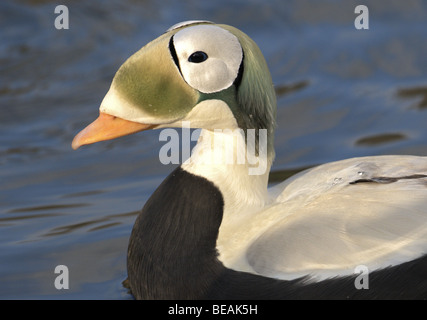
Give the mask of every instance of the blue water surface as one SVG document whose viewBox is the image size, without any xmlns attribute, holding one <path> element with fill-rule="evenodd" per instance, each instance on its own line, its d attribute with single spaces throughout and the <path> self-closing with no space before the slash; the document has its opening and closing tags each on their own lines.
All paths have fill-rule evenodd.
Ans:
<svg viewBox="0 0 427 320">
<path fill-rule="evenodd" d="M 57 30 L 54 25 L 56 1 L 30 0 L 1 0 L 0 5 L 0 299 L 132 299 L 121 281 L 126 279 L 126 254 L 128 239 L 137 213 L 154 190 L 175 166 L 160 164 L 159 151 L 163 142 L 159 141 L 159 131 L 146 132 L 73 150 L 70 145 L 75 134 L 97 117 L 99 106 L 117 69 L 133 53 L 177 22 L 198 19 L 233 25 L 248 34 L 258 43 L 270 67 L 278 98 L 278 126 L 275 139 L 276 155 L 271 181 L 275 182 L 301 168 L 350 157 L 386 154 L 427 155 L 427 2 L 420 0 L 396 1 L 363 1 L 369 10 L 369 30 L 357 30 L 354 26 L 356 1 L 297 0 L 291 1 L 252 1 L 224 0 L 215 1 L 127 0 L 61 1 L 69 10 L 69 29 Z M 69 272 L 69 289 L 55 289 L 56 265 L 67 265 Z"/>
</svg>

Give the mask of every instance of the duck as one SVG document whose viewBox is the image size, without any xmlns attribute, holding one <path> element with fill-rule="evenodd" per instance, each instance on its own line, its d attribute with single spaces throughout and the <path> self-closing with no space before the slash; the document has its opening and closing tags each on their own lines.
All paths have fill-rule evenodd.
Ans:
<svg viewBox="0 0 427 320">
<path fill-rule="evenodd" d="M 190 156 L 168 175 L 146 202 L 136 219 L 130 236 L 127 255 L 127 274 L 131 294 L 138 299 L 427 299 L 427 157 L 400 155 L 366 156 L 326 163 L 305 170 L 273 186 L 269 185 L 268 177 L 275 156 L 274 143 L 277 104 L 273 82 L 267 63 L 259 47 L 248 35 L 234 27 L 202 20 L 192 20 L 176 24 L 128 58 L 119 68 L 100 106 L 99 117 L 74 137 L 72 149 L 146 130 L 189 127 L 199 130 L 199 136 Z"/>
</svg>

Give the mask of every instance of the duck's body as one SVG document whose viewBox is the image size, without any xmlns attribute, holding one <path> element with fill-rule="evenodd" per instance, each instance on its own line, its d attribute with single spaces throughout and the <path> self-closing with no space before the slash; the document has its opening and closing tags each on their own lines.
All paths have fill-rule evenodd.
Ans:
<svg viewBox="0 0 427 320">
<path fill-rule="evenodd" d="M 231 230 L 220 248 L 220 231 L 224 224 L 224 199 L 219 187 L 204 177 L 197 176 L 179 167 L 168 176 L 147 202 L 135 223 L 130 240 L 128 255 L 128 275 L 133 294 L 140 299 L 391 299 L 427 298 L 427 257 L 422 250 L 427 231 L 425 217 L 427 175 L 409 173 L 427 171 L 425 158 L 405 156 L 384 156 L 351 159 L 319 166 L 290 179 L 270 190 L 271 202 L 257 213 L 242 218 L 242 223 Z M 397 172 L 390 172 L 391 166 L 395 167 Z"/>
<path fill-rule="evenodd" d="M 274 156 L 273 140 L 276 103 L 268 69 L 260 51 L 246 35 L 231 27 L 196 21 L 177 25 L 129 59 L 118 72 L 102 105 L 100 118 L 75 138 L 73 147 L 152 128 L 181 127 L 184 121 L 191 121 L 191 127 L 203 129 L 191 157 L 167 177 L 147 202 L 134 225 L 128 249 L 128 274 L 131 291 L 137 299 L 253 299 L 316 298 L 320 299 L 371 298 L 427 298 L 427 158 L 410 156 L 390 156 L 355 158 L 322 165 L 303 172 L 267 190 L 268 175 Z"/>
</svg>

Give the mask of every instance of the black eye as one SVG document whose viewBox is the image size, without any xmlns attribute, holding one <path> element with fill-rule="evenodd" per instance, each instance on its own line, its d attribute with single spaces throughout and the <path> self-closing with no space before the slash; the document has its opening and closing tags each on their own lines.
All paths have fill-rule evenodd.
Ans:
<svg viewBox="0 0 427 320">
<path fill-rule="evenodd" d="M 204 52 L 200 51 L 196 51 L 189 56 L 188 61 L 194 63 L 200 63 L 208 59 L 208 55 Z"/>
</svg>

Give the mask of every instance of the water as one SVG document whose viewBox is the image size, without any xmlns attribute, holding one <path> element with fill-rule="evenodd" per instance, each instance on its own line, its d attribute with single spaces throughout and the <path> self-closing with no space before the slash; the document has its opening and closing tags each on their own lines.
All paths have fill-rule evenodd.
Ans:
<svg viewBox="0 0 427 320">
<path fill-rule="evenodd" d="M 271 69 L 278 96 L 278 127 L 275 144 L 277 155 L 270 181 L 277 182 L 305 167 L 350 157 L 383 154 L 427 155 L 427 58 L 427 5 L 425 1 L 364 1 L 370 11 L 370 30 L 355 30 L 354 25 L 356 1 L 188 1 L 184 2 L 119 0 L 63 1 L 70 11 L 70 30 L 54 29 L 56 1 L 20 1 L 2 0 L 0 7 L 0 299 L 132 299 L 122 284 L 126 277 L 126 248 L 133 223 L 139 210 L 156 187 L 174 167 L 160 164 L 158 153 L 162 145 L 158 138 L 159 131 L 146 132 L 112 141 L 100 143 L 73 151 L 70 146 L 73 136 L 97 116 L 99 104 L 107 91 L 114 73 L 127 57 L 175 23 L 186 20 L 203 19 L 236 26 L 251 36 L 261 47 Z M 57 290 L 54 285 L 56 265 L 66 265 L 69 270 L 69 290 Z"/>
</svg>

